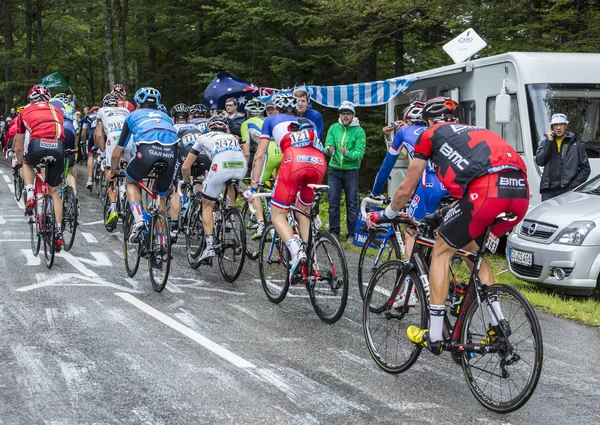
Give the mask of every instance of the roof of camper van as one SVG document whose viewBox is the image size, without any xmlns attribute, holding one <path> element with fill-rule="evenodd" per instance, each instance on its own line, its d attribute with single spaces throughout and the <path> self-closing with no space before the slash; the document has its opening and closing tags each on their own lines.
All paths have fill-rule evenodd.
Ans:
<svg viewBox="0 0 600 425">
<path fill-rule="evenodd" d="M 525 84 L 542 82 L 551 83 L 600 83 L 598 72 L 600 68 L 600 54 L 594 53 L 567 53 L 545 52 L 509 52 L 502 54 L 469 61 L 402 76 L 409 79 L 420 80 L 470 70 L 469 68 L 479 68 L 505 62 L 510 62 L 514 64 L 520 77 L 521 82 Z"/>
</svg>

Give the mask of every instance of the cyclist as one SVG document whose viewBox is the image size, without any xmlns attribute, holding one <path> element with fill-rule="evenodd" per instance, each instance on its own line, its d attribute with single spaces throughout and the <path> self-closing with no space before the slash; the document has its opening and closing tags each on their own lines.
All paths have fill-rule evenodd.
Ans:
<svg viewBox="0 0 600 425">
<path fill-rule="evenodd" d="M 304 264 L 307 258 L 300 241 L 295 238 L 291 227 L 287 220 L 288 211 L 291 204 L 297 199 L 296 206 L 309 214 L 314 198 L 314 192 L 306 185 L 322 183 L 326 170 L 326 165 L 322 146 L 312 121 L 297 116 L 298 99 L 290 94 L 283 94 L 277 96 L 274 102 L 279 113 L 268 117 L 264 122 L 258 148 L 256 153 L 251 176 L 251 187 L 243 194 L 247 200 L 256 192 L 259 182 L 259 177 L 264 166 L 269 145 L 272 138 L 283 153 L 283 158 L 271 202 L 271 215 L 272 221 L 277 231 L 286 244 L 292 256 L 292 266 L 289 274 L 295 273 L 299 264 Z M 302 240 L 307 241 L 310 224 L 305 217 L 299 215 L 298 220 Z"/>
<path fill-rule="evenodd" d="M 65 160 L 68 164 L 68 169 L 65 170 L 68 176 L 68 183 L 73 189 L 75 196 L 76 194 L 76 173 L 74 165 L 75 163 L 76 133 L 78 125 L 76 121 L 76 112 L 74 108 L 69 105 L 69 100 L 66 94 L 60 93 L 50 100 L 50 103 L 56 107 L 62 112 L 64 119 L 65 143 L 65 149 L 73 150 L 74 151 L 65 155 Z"/>
<path fill-rule="evenodd" d="M 110 88 L 110 93 L 116 95 L 118 99 L 118 107 L 122 107 L 126 108 L 129 112 L 133 112 L 135 109 L 134 105 L 126 100 L 127 91 L 124 85 L 120 84 L 116 84 Z"/>
<path fill-rule="evenodd" d="M 116 145 L 118 144 L 120 136 L 125 120 L 130 113 L 125 107 L 120 107 L 118 97 L 114 94 L 110 93 L 105 95 L 102 101 L 103 107 L 98 111 L 97 118 L 97 124 L 94 136 L 96 145 L 103 151 L 106 157 L 106 162 L 105 175 L 108 182 L 110 175 L 112 154 Z M 113 191 L 113 185 L 109 184 L 107 189 L 110 202 L 110 206 L 106 221 L 106 225 L 110 225 L 118 219 L 117 203 L 118 189 Z"/>
<path fill-rule="evenodd" d="M 413 102 L 406 107 L 403 113 L 403 119 L 395 135 L 380 169 L 376 177 L 370 196 L 374 198 L 380 198 L 382 190 L 396 161 L 401 153 L 405 153 L 411 161 L 414 156 L 414 146 L 419 136 L 425 131 L 427 123 L 422 119 L 422 111 L 425 104 L 421 102 Z M 410 201 L 408 213 L 416 219 L 422 219 L 427 214 L 433 213 L 438 207 L 441 200 L 448 193 L 436 175 L 434 167 L 428 164 L 420 182 Z M 414 242 L 414 234 L 406 233 L 406 257 L 410 256 Z M 384 131 L 387 140 L 389 140 L 393 126 L 385 126 Z"/>
<path fill-rule="evenodd" d="M 248 118 L 242 123 L 240 130 L 241 138 L 241 145 L 246 159 L 250 168 L 252 163 L 260 135 L 263 123 L 265 118 L 263 114 L 265 110 L 265 104 L 260 99 L 254 98 L 248 101 L 245 106 L 245 110 Z"/>
<path fill-rule="evenodd" d="M 190 181 L 192 163 L 196 161 L 200 154 L 204 154 L 211 159 L 211 164 L 202 189 L 202 220 L 206 245 L 205 249 L 199 259 L 201 261 L 214 257 L 215 253 L 213 246 L 214 242 L 214 218 L 213 213 L 215 203 L 223 191 L 225 183 L 229 180 L 234 179 L 242 180 L 246 174 L 247 166 L 242 150 L 236 137 L 229 133 L 227 121 L 219 115 L 210 119 L 208 126 L 209 132 L 199 137 L 194 144 L 182 167 L 182 173 L 185 181 Z M 231 203 L 235 200 L 228 195 Z"/>
<path fill-rule="evenodd" d="M 27 196 L 25 206 L 27 215 L 32 215 L 35 207 L 34 190 L 34 172 L 33 167 L 40 163 L 43 158 L 52 157 L 46 168 L 45 178 L 50 190 L 53 200 L 56 223 L 56 250 L 60 251 L 63 245 L 62 232 L 62 201 L 57 190 L 64 170 L 64 119 L 59 109 L 49 103 L 51 96 L 50 90 L 44 84 L 36 84 L 29 90 L 28 97 L 30 104 L 21 112 L 15 139 L 16 149 L 19 161 L 22 165 L 23 177 Z"/>
<path fill-rule="evenodd" d="M 203 134 L 208 132 L 207 124 L 208 124 L 210 113 L 207 107 L 201 104 L 195 104 L 190 107 L 190 117 L 189 122 L 198 126 L 198 127 L 202 132 Z"/>
<path fill-rule="evenodd" d="M 451 195 L 459 199 L 445 216 L 432 251 L 430 273 L 430 283 L 431 297 L 429 330 L 410 326 L 406 333 L 413 343 L 427 348 L 436 355 L 443 351 L 443 322 L 446 300 L 449 288 L 448 271 L 449 261 L 458 249 L 462 248 L 475 253 L 481 244 L 485 229 L 502 213 L 513 213 L 518 217 L 515 221 L 498 223 L 492 229 L 493 235 L 502 235 L 512 229 L 526 214 L 529 202 L 529 189 L 526 174 L 526 166 L 517 152 L 503 139 L 491 131 L 482 128 L 457 123 L 458 104 L 449 98 L 437 97 L 426 102 L 423 111 L 423 118 L 427 119 L 428 127 L 416 142 L 413 161 L 409 165 L 406 176 L 394 194 L 392 203 L 383 211 L 370 213 L 366 219 L 371 228 L 378 223 L 392 220 L 410 198 L 426 169 L 428 160 L 432 160 L 436 166 L 438 177 Z M 496 314 L 490 314 L 491 321 L 487 336 L 497 335 L 499 325 L 496 316 L 509 328 L 501 312 L 499 301 L 495 300 L 491 304 Z M 485 259 L 480 274 L 481 281 L 490 285 L 495 283 L 492 267 Z"/>
<path fill-rule="evenodd" d="M 149 175 L 156 163 L 167 163 L 167 168 L 156 179 L 154 185 L 160 198 L 159 203 L 159 209 L 167 215 L 166 202 L 166 194 L 171 184 L 175 169 L 177 152 L 177 131 L 173 126 L 172 120 L 165 114 L 157 109 L 161 99 L 160 91 L 151 87 L 142 87 L 136 93 L 134 97 L 137 109 L 126 117 L 119 139 L 118 145 L 114 147 L 111 159 L 111 181 L 115 177 L 123 150 L 131 144 L 137 145 L 137 152 L 135 156 L 128 164 L 126 171 L 126 186 L 127 196 L 135 222 L 130 238 L 131 243 L 140 242 L 145 225 L 141 201 L 141 194 L 137 184 Z"/>
<path fill-rule="evenodd" d="M 84 119 L 81 136 L 82 140 L 87 141 L 87 145 L 88 159 L 87 163 L 88 179 L 86 184 L 86 188 L 91 191 L 93 186 L 93 180 L 92 176 L 94 157 L 93 157 L 95 141 L 94 134 L 97 124 L 97 111 L 100 109 L 96 106 L 92 106 Z"/>
<path fill-rule="evenodd" d="M 177 187 L 178 182 L 183 179 L 181 167 L 195 143 L 203 133 L 197 125 L 189 123 L 190 109 L 187 105 L 180 103 L 171 108 L 171 116 L 175 123 L 174 126 L 178 132 L 178 157 L 172 186 Z M 179 216 L 181 209 L 181 200 L 178 191 L 174 190 L 171 197 L 170 210 L 171 243 L 176 243 L 177 239 L 179 220 Z M 195 162 L 199 167 L 198 173 L 203 176 L 208 169 L 211 163 L 210 158 L 203 154 L 199 154 Z"/>
<path fill-rule="evenodd" d="M 266 112 L 266 116 L 268 117 L 277 113 L 279 113 L 278 112 L 275 106 L 274 102 L 277 95 L 273 95 L 270 99 L 265 102 Z"/>
</svg>

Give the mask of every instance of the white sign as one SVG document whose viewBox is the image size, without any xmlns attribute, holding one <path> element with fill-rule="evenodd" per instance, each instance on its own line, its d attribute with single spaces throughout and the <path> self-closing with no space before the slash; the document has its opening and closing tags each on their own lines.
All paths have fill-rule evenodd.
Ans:
<svg viewBox="0 0 600 425">
<path fill-rule="evenodd" d="M 488 45 L 472 28 L 470 28 L 443 46 L 443 50 L 450 56 L 455 63 L 460 63 L 465 61 Z"/>
</svg>

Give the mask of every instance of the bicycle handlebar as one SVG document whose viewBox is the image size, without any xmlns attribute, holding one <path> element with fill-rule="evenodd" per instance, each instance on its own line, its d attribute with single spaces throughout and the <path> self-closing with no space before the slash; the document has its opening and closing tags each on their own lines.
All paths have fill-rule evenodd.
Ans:
<svg viewBox="0 0 600 425">
<path fill-rule="evenodd" d="M 369 197 L 365 197 L 361 202 L 360 210 L 361 214 L 361 219 L 366 220 L 367 213 L 366 212 L 366 208 L 367 204 L 369 204 L 379 206 L 383 205 L 386 200 L 382 199 L 377 199 Z"/>
</svg>

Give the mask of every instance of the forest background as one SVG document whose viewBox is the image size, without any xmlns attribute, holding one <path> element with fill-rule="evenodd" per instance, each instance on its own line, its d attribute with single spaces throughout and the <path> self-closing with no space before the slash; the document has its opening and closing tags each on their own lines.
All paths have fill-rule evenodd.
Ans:
<svg viewBox="0 0 600 425">
<path fill-rule="evenodd" d="M 600 52 L 600 0 L 558 1 L 530 0 L 464 1 L 448 0 L 223 0 L 88 0 L 80 4 L 54 0 L 0 0 L 0 64 L 5 70 L 0 75 L 0 115 L 6 115 L 11 107 L 24 104 L 27 90 L 50 72 L 60 71 L 77 97 L 77 107 L 98 104 L 111 85 L 123 82 L 132 94 L 137 86 L 150 85 L 159 88 L 168 109 L 177 102 L 199 103 L 206 86 L 221 70 L 263 87 L 286 88 L 300 84 L 333 85 L 372 81 L 400 76 L 453 63 L 440 47 L 467 28 L 473 27 L 489 45 L 476 56 L 481 57 L 512 51 Z M 367 133 L 367 148 L 361 174 L 361 186 L 364 190 L 370 185 L 385 153 L 381 129 L 385 122 L 384 107 L 357 108 L 357 114 Z M 337 111 L 312 103 L 324 116 L 326 129 L 337 120 Z"/>
</svg>

